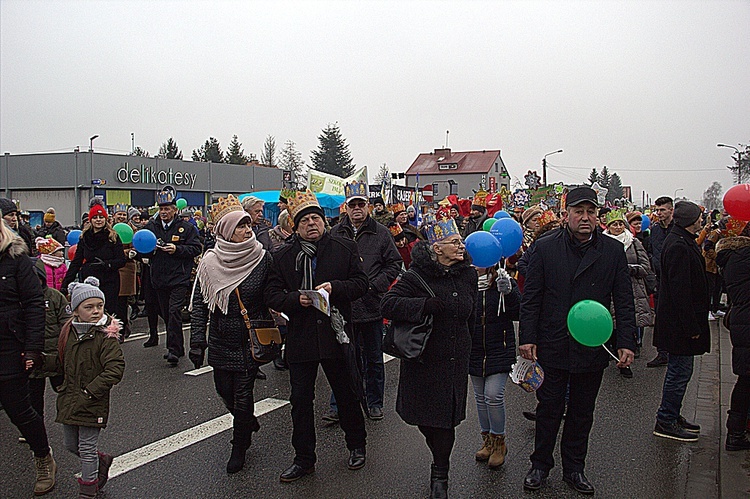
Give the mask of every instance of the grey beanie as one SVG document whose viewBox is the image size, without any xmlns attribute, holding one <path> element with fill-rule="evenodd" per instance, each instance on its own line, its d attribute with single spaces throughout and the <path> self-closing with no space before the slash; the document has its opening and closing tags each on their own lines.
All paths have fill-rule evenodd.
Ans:
<svg viewBox="0 0 750 499">
<path fill-rule="evenodd" d="M 138 216 L 140 217 L 140 212 L 137 208 L 131 207 L 128 210 L 128 220 L 132 220 L 133 217 Z"/>
<path fill-rule="evenodd" d="M 99 280 L 92 276 L 90 276 L 85 279 L 83 283 L 72 282 L 68 287 L 68 291 L 71 297 L 70 305 L 72 310 L 75 311 L 80 304 L 87 299 L 92 298 L 99 298 L 103 301 L 105 301 L 105 295 L 99 288 Z"/>
<path fill-rule="evenodd" d="M 683 228 L 690 226 L 700 218 L 702 214 L 701 208 L 695 203 L 688 201 L 680 201 L 675 204 L 673 213 L 673 217 L 675 224 Z"/>
</svg>

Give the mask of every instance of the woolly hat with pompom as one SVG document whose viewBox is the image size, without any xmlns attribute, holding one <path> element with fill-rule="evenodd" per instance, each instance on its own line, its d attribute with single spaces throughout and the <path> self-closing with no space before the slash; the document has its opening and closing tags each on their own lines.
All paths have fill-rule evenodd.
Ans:
<svg viewBox="0 0 750 499">
<path fill-rule="evenodd" d="M 71 306 L 71 310 L 75 311 L 82 302 L 90 298 L 99 298 L 103 301 L 105 301 L 105 295 L 99 288 L 99 280 L 93 276 L 89 276 L 81 283 L 72 282 L 67 288 L 71 298 L 70 304 Z"/>
<path fill-rule="evenodd" d="M 103 216 L 108 219 L 108 214 L 106 208 L 105 208 L 101 199 L 96 197 L 90 200 L 90 210 L 88 214 L 88 219 L 91 220 L 94 216 L 99 215 Z"/>
<path fill-rule="evenodd" d="M 54 208 L 51 207 L 47 209 L 47 210 L 43 217 L 43 221 L 46 223 L 51 223 L 55 222 L 56 218 L 56 214 Z"/>
</svg>

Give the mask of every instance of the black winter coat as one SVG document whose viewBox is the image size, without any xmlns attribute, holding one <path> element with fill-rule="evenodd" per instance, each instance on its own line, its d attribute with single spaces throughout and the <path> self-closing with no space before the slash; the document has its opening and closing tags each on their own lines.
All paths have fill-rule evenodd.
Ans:
<svg viewBox="0 0 750 499">
<path fill-rule="evenodd" d="M 95 233 L 92 228 L 82 233 L 74 257 L 69 266 L 61 288 L 63 293 L 67 294 L 68 285 L 79 276 L 81 283 L 86 277 L 93 276 L 99 280 L 99 287 L 105 295 L 105 308 L 110 315 L 116 313 L 120 286 L 120 276 L 119 269 L 125 265 L 126 261 L 123 246 L 118 236 L 115 243 L 109 240 L 109 233 L 106 229 Z"/>
<path fill-rule="evenodd" d="M 37 232 L 37 237 L 45 238 L 49 235 L 50 236 L 64 246 L 66 242 L 66 233 L 64 229 L 59 222 L 55 221 L 48 227 L 43 224 Z"/>
<path fill-rule="evenodd" d="M 201 253 L 201 245 L 198 232 L 193 224 L 176 217 L 172 222 L 167 231 L 160 219 L 151 219 L 144 228 L 150 230 L 166 244 L 175 244 L 176 250 L 173 255 L 157 248 L 154 252 L 141 256 L 149 258 L 151 281 L 154 289 L 166 289 L 178 286 L 189 286 L 195 257 Z"/>
<path fill-rule="evenodd" d="M 478 292 L 476 304 L 476 321 L 473 329 L 469 371 L 469 375 L 486 377 L 498 373 L 510 372 L 516 357 L 516 347 L 514 321 L 518 320 L 521 296 L 515 280 L 511 279 L 512 285 L 512 291 L 504 297 L 504 310 L 499 308 L 500 296 L 495 283 L 485 291 Z"/>
<path fill-rule="evenodd" d="M 411 267 L 385 295 L 381 303 L 381 310 L 384 317 L 396 321 L 412 321 L 422 317 L 425 301 L 429 295 L 418 280 L 410 273 L 417 272 L 444 303 L 443 311 L 433 315 L 433 329 L 421 358 L 422 362 L 401 360 L 396 411 L 407 424 L 447 428 L 456 427 L 466 416 L 466 410 L 471 333 L 474 327 L 477 290 L 477 274 L 467 252 L 464 260 L 449 267 L 440 264 L 432 260 L 428 242 L 418 242 L 413 249 Z"/>
<path fill-rule="evenodd" d="M 353 240 L 357 243 L 358 250 L 362 261 L 363 268 L 369 279 L 369 285 L 366 295 L 352 303 L 352 323 L 363 323 L 382 320 L 380 313 L 380 302 L 383 296 L 400 272 L 403 262 L 389 230 L 369 215 L 354 237 L 354 229 L 348 216 L 343 221 L 332 228 L 331 234 Z"/>
<path fill-rule="evenodd" d="M 32 229 L 27 225 L 19 222 L 18 230 L 18 234 L 26 244 L 28 249 L 28 254 L 32 256 L 37 254 L 35 243 L 34 244 L 35 235 Z"/>
<path fill-rule="evenodd" d="M 625 253 L 620 242 L 595 231 L 587 247 L 582 248 L 567 229 L 553 231 L 547 236 L 537 239 L 531 247 L 520 311 L 519 344 L 537 344 L 537 357 L 543 368 L 548 367 L 576 372 L 593 372 L 605 368 L 609 361 L 609 355 L 603 348 L 583 346 L 571 337 L 567 327 L 567 316 L 572 306 L 582 300 L 595 300 L 608 308 L 612 302 L 618 319 L 617 346 L 635 351 L 634 337 L 636 328 L 633 293 Z"/>
<path fill-rule="evenodd" d="M 722 239 L 717 246 L 717 262 L 722 272 L 728 295 L 732 305 L 729 316 L 730 334 L 732 345 L 732 366 L 734 374 L 741 376 L 750 376 L 750 237 L 739 236 Z"/>
<path fill-rule="evenodd" d="M 191 327 L 190 348 L 198 347 L 204 349 L 208 346 L 208 364 L 217 369 L 238 372 L 248 372 L 255 365 L 250 352 L 248 330 L 240 312 L 239 302 L 234 291 L 230 294 L 226 316 L 217 307 L 211 314 L 201 292 L 200 283 L 196 280 L 192 298 Z M 264 293 L 272 262 L 271 254 L 267 252 L 255 268 L 238 286 L 241 298 L 251 320 L 262 319 L 271 320 L 271 316 L 264 302 Z M 208 342 L 206 342 L 206 331 L 208 325 Z"/>
<path fill-rule="evenodd" d="M 292 363 L 318 361 L 322 359 L 343 358 L 343 351 L 336 339 L 329 317 L 313 307 L 304 307 L 299 303 L 300 291 L 303 275 L 301 270 L 297 270 L 296 259 L 301 250 L 299 235 L 296 234 L 274 253 L 272 268 L 266 290 L 266 304 L 273 310 L 285 313 L 289 318 L 285 343 L 287 362 Z M 332 306 L 336 307 L 347 321 L 346 330 L 349 337 L 353 337 L 350 324 L 352 313 L 351 303 L 365 294 L 368 287 L 368 278 L 363 269 L 357 246 L 353 241 L 333 236 L 327 230 L 317 244 L 317 253 L 313 263 L 314 273 L 314 287 L 325 282 L 330 282 L 332 290 L 329 297 Z"/>
<path fill-rule="evenodd" d="M 10 246 L 0 254 L 0 382 L 24 375 L 25 369 L 22 352 L 43 352 L 44 344 L 45 308 L 41 283 L 27 254 L 26 244 L 20 237 L 14 237 Z"/>
<path fill-rule="evenodd" d="M 709 291 L 705 268 L 705 262 L 701 250 L 695 241 L 696 237 L 680 226 L 673 226 L 664 242 L 661 253 L 661 271 L 659 285 L 659 298 L 657 304 L 653 345 L 674 355 L 700 355 L 710 351 L 710 331 L 708 322 L 709 304 Z"/>
<path fill-rule="evenodd" d="M 661 256 L 664 243 L 668 234 L 674 226 L 674 221 L 672 221 L 665 229 L 658 223 L 652 224 L 650 231 L 650 254 L 652 267 L 658 278 L 661 273 Z"/>
</svg>

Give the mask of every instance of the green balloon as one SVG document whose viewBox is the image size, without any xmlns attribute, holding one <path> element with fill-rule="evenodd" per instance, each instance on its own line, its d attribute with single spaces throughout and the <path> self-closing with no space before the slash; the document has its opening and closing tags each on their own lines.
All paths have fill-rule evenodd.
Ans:
<svg viewBox="0 0 750 499">
<path fill-rule="evenodd" d="M 188 205 L 187 201 L 183 198 L 179 198 L 176 200 L 176 204 L 177 208 L 181 210 L 187 207 Z"/>
<path fill-rule="evenodd" d="M 582 300 L 575 304 L 570 310 L 567 319 L 567 325 L 571 335 L 576 341 L 585 346 L 592 347 L 597 347 L 603 345 L 611 337 L 613 330 L 613 322 L 612 317 L 608 309 L 599 302 L 591 300 Z"/>
<path fill-rule="evenodd" d="M 134 233 L 132 228 L 128 224 L 122 223 L 116 223 L 113 228 L 120 238 L 123 244 L 129 244 L 132 242 Z"/>
<path fill-rule="evenodd" d="M 492 227 L 497 220 L 498 219 L 492 218 L 488 218 L 483 224 L 483 230 L 489 232 Z"/>
</svg>

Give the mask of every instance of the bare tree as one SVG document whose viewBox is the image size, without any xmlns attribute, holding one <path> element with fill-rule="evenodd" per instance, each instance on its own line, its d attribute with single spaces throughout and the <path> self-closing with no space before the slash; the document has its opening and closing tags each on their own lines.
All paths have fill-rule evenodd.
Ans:
<svg viewBox="0 0 750 499">
<path fill-rule="evenodd" d="M 702 199 L 702 203 L 707 210 L 721 209 L 722 205 L 722 199 L 723 189 L 720 183 L 715 181 L 704 191 Z"/>
</svg>

